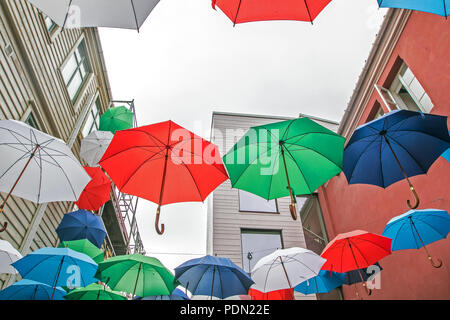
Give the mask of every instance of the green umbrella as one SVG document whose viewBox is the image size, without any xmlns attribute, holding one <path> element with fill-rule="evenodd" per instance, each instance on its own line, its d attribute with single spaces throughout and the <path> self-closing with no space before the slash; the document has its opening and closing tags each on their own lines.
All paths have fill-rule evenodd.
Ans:
<svg viewBox="0 0 450 320">
<path fill-rule="evenodd" d="M 307 118 L 299 118 L 294 120 L 284 121 L 251 128 L 223 158 L 226 167 L 233 187 L 247 191 L 269 200 L 287 196 L 291 196 L 291 203 L 290 208 L 293 219 L 297 219 L 295 195 L 311 194 L 324 183 L 341 172 L 343 167 L 343 153 L 345 138 Z"/>
<path fill-rule="evenodd" d="M 104 261 L 104 252 L 97 247 L 88 240 L 86 239 L 79 239 L 81 240 L 64 241 L 60 243 L 59 247 L 66 247 L 71 249 L 75 251 L 83 253 L 87 255 L 91 258 L 97 263 Z"/>
<path fill-rule="evenodd" d="M 155 295 L 170 295 L 178 285 L 173 274 L 166 268 L 162 264 L 158 259 L 137 254 L 127 255 L 116 256 L 108 259 L 103 262 L 99 263 L 97 272 L 95 277 L 105 283 L 114 290 L 126 292 L 143 297 Z"/>
<path fill-rule="evenodd" d="M 69 293 L 64 297 L 67 300 L 127 300 L 127 298 L 120 293 L 111 290 L 111 289 L 104 286 L 96 283 L 92 283 L 86 287 L 80 288 L 75 289 Z"/>
<path fill-rule="evenodd" d="M 99 131 L 109 131 L 113 133 L 113 134 L 117 131 L 122 130 L 129 129 L 133 127 L 133 123 L 134 115 L 130 110 L 123 106 L 110 108 L 100 117 L 99 126 Z"/>
</svg>

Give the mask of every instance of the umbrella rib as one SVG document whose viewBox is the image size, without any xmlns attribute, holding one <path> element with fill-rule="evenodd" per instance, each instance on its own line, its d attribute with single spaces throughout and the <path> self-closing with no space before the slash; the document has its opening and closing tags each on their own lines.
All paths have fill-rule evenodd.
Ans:
<svg viewBox="0 0 450 320">
<path fill-rule="evenodd" d="M 150 145 L 146 145 L 144 146 L 132 146 L 121 150 L 101 160 L 101 162 L 103 162 L 124 152 L 131 151 L 129 150 L 136 149 L 141 149 L 145 151 L 152 152 L 155 154 L 159 154 L 166 149 L 161 149 L 157 152 L 155 152 L 145 149 L 146 148 L 161 147 L 157 145 L 154 146 Z"/>
<path fill-rule="evenodd" d="M 40 199 L 42 187 L 42 183 L 43 175 L 42 177 L 43 166 L 42 161 L 41 148 L 38 148 L 39 156 L 39 165 L 38 165 L 40 169 L 39 172 L 39 181 L 38 198 L 37 196 L 38 204 Z"/>
<path fill-rule="evenodd" d="M 398 237 L 402 228 L 406 225 L 408 224 L 404 221 L 403 222 L 400 227 L 399 227 L 395 236 L 393 240 L 392 238 L 391 247 L 391 251 L 394 244 Z M 391 225 L 387 227 L 385 231 L 386 231 L 391 227 L 394 225 Z"/>
<path fill-rule="evenodd" d="M 31 153 L 31 151 L 27 152 L 27 153 L 23 155 L 18 159 L 4 171 L 0 177 L 1 180 L 5 174 L 10 170 L 20 161 L 26 158 L 27 155 L 28 157 L 28 153 Z"/>
<path fill-rule="evenodd" d="M 386 134 L 391 140 L 395 142 L 395 144 L 396 144 L 404 150 L 406 151 L 406 152 L 414 161 L 425 174 L 427 172 L 427 170 L 424 170 L 424 168 L 422 166 L 408 150 L 395 139 L 391 137 Z"/>
<path fill-rule="evenodd" d="M 207 267 L 205 271 L 203 273 L 199 280 L 198 280 L 196 285 L 194 291 L 190 291 L 193 293 L 191 294 L 195 294 L 195 292 L 197 289 L 204 276 L 205 276 L 208 270 L 209 269 L 213 266 L 211 265 L 207 265 Z"/>
<path fill-rule="evenodd" d="M 122 189 L 128 184 L 131 179 L 137 172 L 139 170 L 145 165 L 149 162 L 156 160 L 164 159 L 164 157 L 161 158 L 151 159 L 160 153 L 155 153 L 149 158 L 144 161 L 130 174 L 128 178 L 124 183 L 121 188 Z"/>
<path fill-rule="evenodd" d="M 289 144 L 299 146 L 305 148 L 304 150 L 309 150 L 314 152 L 326 159 L 333 164 L 339 168 L 342 169 L 341 167 L 332 160 L 330 159 L 326 156 L 320 152 L 314 149 L 308 147 L 295 144 L 291 143 L 286 143 Z M 295 151 L 304 151 L 302 150 L 292 150 Z"/>
<path fill-rule="evenodd" d="M 310 193 L 310 194 L 314 192 L 314 190 L 311 190 L 311 189 L 307 180 L 300 167 L 290 152 L 288 148 L 285 148 L 288 153 L 296 165 L 298 169 L 299 169 L 302 176 L 307 186 Z"/>
<path fill-rule="evenodd" d="M 433 138 L 439 140 L 448 144 L 450 142 L 439 137 L 437 137 L 428 133 L 422 132 L 423 131 L 414 130 L 398 129 L 400 130 L 395 130 L 395 132 L 412 132 L 418 134 L 420 134 L 419 133 Z"/>
<path fill-rule="evenodd" d="M 363 253 L 354 242 L 352 239 L 348 239 L 350 245 L 353 242 L 355 248 L 358 250 L 368 266 L 369 264 L 369 263 Z M 355 262 L 357 266 L 358 269 L 360 269 L 356 260 L 356 256 L 355 258 Z M 352 249 L 353 245 L 350 249 L 353 251 Z"/>
<path fill-rule="evenodd" d="M 358 241 L 364 241 L 369 242 L 385 251 L 389 253 L 392 253 L 381 246 L 374 242 L 370 240 L 366 239 L 358 238 Z"/>
<path fill-rule="evenodd" d="M 383 168 L 383 160 L 382 155 L 383 149 L 382 151 L 383 147 L 383 141 L 382 139 L 380 144 L 379 151 L 380 165 L 381 169 L 380 171 L 381 173 L 382 185 L 385 186 L 385 182 Z"/>
<path fill-rule="evenodd" d="M 189 173 L 195 185 L 197 190 L 200 197 L 200 199 L 204 200 L 203 199 L 203 198 L 199 188 L 195 179 L 192 173 L 186 164 L 183 161 L 181 162 L 182 164 L 186 169 Z"/>
<path fill-rule="evenodd" d="M 266 274 L 264 285 L 264 292 L 266 292 L 266 290 L 268 278 L 270 271 L 274 265 L 276 261 L 277 263 L 278 261 L 278 257 L 274 258 L 276 259 L 273 259 Z"/>
<path fill-rule="evenodd" d="M 223 291 L 223 287 L 222 278 L 220 270 L 222 268 L 218 267 L 217 266 L 217 270 L 220 283 L 221 297 L 224 298 L 225 296 L 224 292 Z"/>
<path fill-rule="evenodd" d="M 417 221 L 418 221 L 426 225 L 430 228 L 432 229 L 436 232 L 441 236 L 444 238 L 448 235 L 443 236 L 443 235 L 436 229 L 430 224 L 428 223 L 424 220 L 417 217 L 415 218 L 413 219 Z M 443 218 L 438 216 L 437 216 L 433 216 L 433 218 Z"/>
<path fill-rule="evenodd" d="M 357 167 L 360 160 L 367 150 L 373 143 L 377 141 L 379 137 L 377 136 L 374 140 L 367 144 L 367 145 L 363 151 L 359 154 L 358 158 L 353 166 L 352 172 L 350 173 L 350 177 L 348 179 L 349 184 L 352 178 L 353 174 L 353 173 L 356 168 Z"/>
<path fill-rule="evenodd" d="M 417 240 L 415 236 L 416 233 L 418 234 L 419 233 L 415 232 L 413 228 L 413 224 L 411 222 L 409 225 L 411 229 L 412 235 L 413 233 L 413 238 L 416 244 L 417 249 L 420 249 L 421 247 L 417 242 Z"/>
<path fill-rule="evenodd" d="M 280 151 L 278 151 L 278 155 L 275 160 L 275 162 L 273 166 L 271 175 L 269 185 L 267 199 L 271 198 L 270 197 L 270 195 L 272 183 L 274 172 L 275 167 L 277 160 L 279 163 L 280 154 L 279 156 Z"/>
</svg>

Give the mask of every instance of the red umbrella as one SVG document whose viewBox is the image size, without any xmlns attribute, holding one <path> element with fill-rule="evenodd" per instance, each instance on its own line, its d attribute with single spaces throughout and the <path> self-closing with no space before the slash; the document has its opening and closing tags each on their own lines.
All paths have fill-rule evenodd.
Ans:
<svg viewBox="0 0 450 320">
<path fill-rule="evenodd" d="M 248 293 L 252 300 L 294 300 L 293 295 L 294 297 L 293 289 L 285 289 L 268 292 L 264 293 L 258 290 L 250 288 Z"/>
<path fill-rule="evenodd" d="M 164 224 L 159 228 L 160 206 L 179 202 L 202 201 L 218 186 L 229 178 L 216 146 L 171 121 L 167 121 L 155 124 L 116 132 L 112 141 L 100 162 L 100 164 L 108 174 L 120 191 L 146 199 L 158 204 L 155 223 L 155 228 L 160 235 L 164 232 Z"/>
<path fill-rule="evenodd" d="M 111 182 L 101 169 L 102 168 L 96 167 L 84 167 L 85 170 L 89 175 L 92 179 L 91 180 L 84 189 L 79 198 L 77 202 L 75 202 L 79 209 L 82 209 L 94 211 L 98 210 L 100 207 L 110 199 Z"/>
<path fill-rule="evenodd" d="M 216 5 L 223 11 L 234 24 L 254 21 L 275 20 L 291 20 L 308 21 L 312 22 L 317 16 L 332 0 L 267 0 L 263 1 L 259 0 L 212 0 L 212 6 L 215 10 Z"/>
</svg>

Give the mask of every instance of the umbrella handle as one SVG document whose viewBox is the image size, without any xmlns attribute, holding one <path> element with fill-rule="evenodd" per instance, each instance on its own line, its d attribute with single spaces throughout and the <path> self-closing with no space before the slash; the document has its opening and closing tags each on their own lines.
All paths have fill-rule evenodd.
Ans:
<svg viewBox="0 0 450 320">
<path fill-rule="evenodd" d="M 443 264 L 441 260 L 438 257 L 437 260 L 439 263 L 437 264 L 434 262 L 431 256 L 428 256 L 428 258 L 431 264 L 434 268 L 441 268 Z"/>
<path fill-rule="evenodd" d="M 298 216 L 297 218 L 297 212 L 296 208 L 295 203 L 291 203 L 289 206 L 290 212 L 293 220 L 297 220 Z"/>
<path fill-rule="evenodd" d="M 155 228 L 158 234 L 161 235 L 164 233 L 165 229 L 165 225 L 163 224 L 161 224 L 161 229 L 159 226 L 160 210 L 161 206 L 158 206 L 158 208 L 156 214 L 155 224 Z"/>
<path fill-rule="evenodd" d="M 372 293 L 372 290 L 367 287 L 366 283 L 363 283 L 363 287 L 364 287 L 367 294 L 369 297 Z"/>
<path fill-rule="evenodd" d="M 419 205 L 420 204 L 420 200 L 417 193 L 412 185 L 410 185 L 410 189 L 414 196 L 416 202 L 415 202 L 414 206 L 412 206 L 410 200 L 407 200 L 407 202 L 408 206 L 412 209 L 416 209 Z"/>
<path fill-rule="evenodd" d="M 0 233 L 6 231 L 8 224 L 8 222 L 6 222 L 2 225 L 4 226 L 0 229 Z"/>
</svg>

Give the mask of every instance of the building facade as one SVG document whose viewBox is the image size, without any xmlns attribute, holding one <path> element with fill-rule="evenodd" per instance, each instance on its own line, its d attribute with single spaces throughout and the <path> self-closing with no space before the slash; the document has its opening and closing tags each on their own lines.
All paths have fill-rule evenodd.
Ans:
<svg viewBox="0 0 450 320">
<path fill-rule="evenodd" d="M 409 10 L 390 9 L 385 18 L 339 127 L 338 133 L 346 137 L 347 141 L 357 127 L 394 109 L 406 109 L 447 116 L 450 112 L 450 21 L 437 15 Z M 318 195 L 328 235 L 333 239 L 337 234 L 359 229 L 381 234 L 390 219 L 408 211 L 406 200 L 413 198 L 405 180 L 400 181 L 384 189 L 369 185 L 348 185 L 345 175 L 341 174 L 319 189 Z M 432 267 L 423 249 L 395 251 L 390 255 L 380 261 L 382 269 L 372 294 L 366 297 L 360 283 L 357 288 L 364 299 L 450 299 L 450 239 L 445 239 L 426 246 L 432 257 L 443 260 L 443 266 L 438 269 Z M 426 175 L 421 175 L 409 178 L 420 196 L 420 209 L 434 208 L 450 211 L 450 164 L 441 156 L 432 166 Z M 356 299 L 355 289 L 344 285 L 344 299 Z"/>
<path fill-rule="evenodd" d="M 20 120 L 40 130 L 65 141 L 84 166 L 85 164 L 79 156 L 81 139 L 97 128 L 100 115 L 114 103 L 111 92 L 97 28 L 63 30 L 26 0 L 6 0 L 0 2 L 0 118 Z M 59 242 L 55 231 L 64 214 L 74 209 L 74 204 L 70 202 L 58 202 L 38 205 L 14 196 L 8 200 L 4 212 L 0 216 L 0 223 L 7 221 L 9 225 L 6 231 L 0 234 L 0 238 L 8 241 L 23 254 L 45 247 L 55 247 Z M 132 201 L 112 188 L 111 201 L 103 208 L 103 218 L 108 234 L 104 249 L 110 254 L 122 254 L 128 251 L 130 233 L 123 218 L 137 200 Z M 139 237 L 135 237 L 137 249 L 143 250 Z M 4 284 L 6 277 L 0 275 L 0 287 Z M 132 220 L 133 234 L 136 235 L 136 227 Z M 1 193 L 1 200 L 6 196 Z"/>
</svg>

